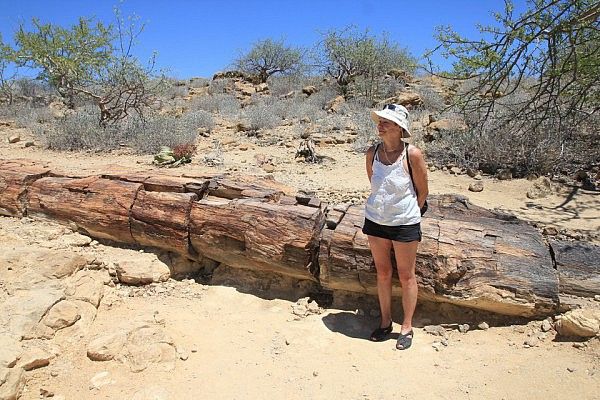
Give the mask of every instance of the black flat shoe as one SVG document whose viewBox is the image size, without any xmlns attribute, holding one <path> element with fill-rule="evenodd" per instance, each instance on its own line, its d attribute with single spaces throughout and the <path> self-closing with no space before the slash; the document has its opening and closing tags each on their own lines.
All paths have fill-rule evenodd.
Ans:
<svg viewBox="0 0 600 400">
<path fill-rule="evenodd" d="M 388 335 L 391 334 L 392 330 L 393 330 L 392 326 L 393 322 L 391 321 L 390 320 L 390 325 L 387 327 L 381 328 L 381 327 L 376 329 L 371 333 L 370 340 L 376 342 L 382 341 L 387 338 Z"/>
</svg>

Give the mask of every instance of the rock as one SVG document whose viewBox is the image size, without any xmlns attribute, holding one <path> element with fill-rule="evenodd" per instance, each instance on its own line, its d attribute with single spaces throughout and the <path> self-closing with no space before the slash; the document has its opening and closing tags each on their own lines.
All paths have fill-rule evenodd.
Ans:
<svg viewBox="0 0 600 400">
<path fill-rule="evenodd" d="M 130 369 L 134 372 L 139 372 L 144 370 L 151 364 L 160 364 L 168 371 L 174 369 L 176 359 L 178 358 L 176 350 L 172 340 L 161 327 L 144 324 L 137 327 L 130 332 L 126 345 L 127 354 L 126 358 L 130 365 Z"/>
<path fill-rule="evenodd" d="M 29 333 L 38 323 L 51 307 L 63 298 L 63 294 L 62 290 L 52 286 L 48 283 L 48 287 L 36 287 L 35 289 L 24 291 L 19 291 L 0 304 L 0 316 L 8 316 L 7 330 L 14 336 L 20 338 Z"/>
<path fill-rule="evenodd" d="M 508 180 L 512 179 L 512 173 L 510 170 L 506 169 L 500 169 L 496 174 L 496 178 L 499 180 Z"/>
<path fill-rule="evenodd" d="M 21 139 L 19 135 L 11 135 L 10 137 L 9 135 L 8 142 L 11 144 L 18 143 Z"/>
<path fill-rule="evenodd" d="M 153 260 L 150 264 L 145 260 L 130 259 L 132 260 L 128 260 L 120 261 L 116 269 L 118 280 L 123 283 L 133 285 L 140 285 L 149 284 L 155 282 L 166 282 L 170 277 L 170 271 L 167 265 L 157 259 Z"/>
<path fill-rule="evenodd" d="M 423 100 L 419 94 L 414 92 L 403 92 L 396 96 L 391 102 L 405 106 L 418 106 L 423 104 Z"/>
<path fill-rule="evenodd" d="M 106 361 L 114 359 L 122 352 L 127 339 L 127 334 L 123 331 L 118 331 L 106 335 L 97 337 L 88 344 L 87 353 L 88 358 L 93 361 Z"/>
<path fill-rule="evenodd" d="M 547 332 L 551 330 L 552 329 L 552 325 L 550 321 L 546 320 L 545 320 L 542 322 L 541 329 L 543 332 Z"/>
<path fill-rule="evenodd" d="M 442 350 L 443 346 L 444 345 L 440 342 L 434 342 L 432 345 L 432 346 L 435 350 L 439 352 L 440 351 Z"/>
<path fill-rule="evenodd" d="M 552 226 L 546 226 L 548 227 L 544 227 L 542 232 L 544 235 L 551 236 L 555 236 L 559 233 L 557 228 Z"/>
<path fill-rule="evenodd" d="M 90 380 L 89 389 L 91 390 L 95 389 L 97 390 L 106 385 L 111 384 L 115 382 L 108 371 L 102 371 L 93 376 Z"/>
<path fill-rule="evenodd" d="M 339 112 L 342 106 L 345 102 L 345 101 L 344 97 L 340 95 L 341 96 L 337 96 L 333 99 L 327 102 L 323 109 L 329 112 L 331 112 L 335 113 Z"/>
<path fill-rule="evenodd" d="M 36 144 L 32 141 L 26 141 L 23 146 L 25 148 L 32 147 Z"/>
<path fill-rule="evenodd" d="M 532 186 L 527 192 L 526 196 L 530 199 L 537 199 L 545 197 L 551 193 L 552 193 L 552 185 L 550 179 L 547 177 L 539 177 L 534 181 Z"/>
<path fill-rule="evenodd" d="M 308 96 L 309 96 L 317 92 L 317 88 L 313 85 L 308 85 L 310 86 L 304 86 L 306 87 L 302 88 L 302 93 L 307 95 Z"/>
<path fill-rule="evenodd" d="M 593 337 L 600 334 L 600 310 L 588 309 L 577 309 L 569 311 L 558 317 L 555 323 L 555 328 L 558 333 L 563 336 L 588 337 Z"/>
<path fill-rule="evenodd" d="M 539 343 L 539 339 L 536 337 L 529 337 L 524 343 L 524 347 L 528 348 L 532 347 L 536 347 Z"/>
<path fill-rule="evenodd" d="M 484 186 L 482 182 L 478 181 L 479 182 L 474 182 L 470 184 L 468 190 L 472 192 L 481 192 L 484 190 Z"/>
<path fill-rule="evenodd" d="M 90 303 L 97 309 L 104 294 L 104 284 L 108 279 L 107 273 L 103 271 L 79 271 L 67 281 L 67 287 L 65 290 L 65 294 L 71 299 L 84 301 Z"/>
<path fill-rule="evenodd" d="M 138 391 L 134 394 L 131 400 L 167 400 L 171 399 L 171 394 L 165 389 L 161 387 L 155 386 L 150 386 L 152 387 L 145 388 Z"/>
<path fill-rule="evenodd" d="M 11 368 L 5 376 L 5 380 L 3 384 L 0 384 L 0 399 L 5 400 L 15 400 L 19 398 L 22 389 L 24 385 L 24 372 L 22 368 Z"/>
<path fill-rule="evenodd" d="M 27 371 L 47 366 L 50 364 L 50 360 L 55 357 L 46 351 L 36 347 L 30 349 L 23 353 L 19 359 L 18 366 Z"/>
<path fill-rule="evenodd" d="M 47 326 L 53 329 L 58 330 L 65 328 L 72 325 L 81 318 L 77 307 L 74 303 L 67 300 L 59 302 L 51 308 L 47 315 L 43 318 L 42 322 Z"/>
<path fill-rule="evenodd" d="M 7 335 L 2 334 L 0 337 L 0 368 L 11 368 L 15 366 L 20 355 L 22 351 L 20 342 L 13 338 Z"/>
<path fill-rule="evenodd" d="M 450 173 L 456 175 L 461 175 L 463 172 L 461 168 L 459 167 L 454 166 L 449 169 L 449 171 Z"/>
<path fill-rule="evenodd" d="M 478 328 L 482 330 L 488 330 L 489 328 L 489 324 L 486 322 L 480 322 L 482 323 L 478 324 Z"/>
<path fill-rule="evenodd" d="M 429 124 L 427 127 L 428 130 L 432 130 L 440 132 L 441 131 L 466 131 L 468 128 L 465 123 L 459 120 L 447 119 L 440 119 Z"/>
<path fill-rule="evenodd" d="M 462 333 L 467 333 L 469 331 L 470 327 L 470 325 L 468 324 L 459 324 L 458 326 L 458 330 Z"/>
<path fill-rule="evenodd" d="M 423 328 L 425 332 L 426 332 L 435 336 L 447 337 L 447 333 L 445 328 L 439 325 L 428 325 Z"/>
<path fill-rule="evenodd" d="M 466 171 L 466 173 L 469 177 L 474 178 L 478 175 L 478 171 L 475 169 L 471 168 L 467 168 Z"/>
</svg>

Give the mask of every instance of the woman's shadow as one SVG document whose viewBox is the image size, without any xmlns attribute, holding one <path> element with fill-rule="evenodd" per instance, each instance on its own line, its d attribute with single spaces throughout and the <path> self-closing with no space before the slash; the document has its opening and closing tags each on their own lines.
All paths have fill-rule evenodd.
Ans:
<svg viewBox="0 0 600 400">
<path fill-rule="evenodd" d="M 368 340 L 373 329 L 378 322 L 378 318 L 373 318 L 357 315 L 353 312 L 346 311 L 342 311 L 337 313 L 329 313 L 322 318 L 323 323 L 330 331 L 340 333 L 348 337 L 359 339 Z M 388 337 L 393 339 L 393 334 Z"/>
</svg>

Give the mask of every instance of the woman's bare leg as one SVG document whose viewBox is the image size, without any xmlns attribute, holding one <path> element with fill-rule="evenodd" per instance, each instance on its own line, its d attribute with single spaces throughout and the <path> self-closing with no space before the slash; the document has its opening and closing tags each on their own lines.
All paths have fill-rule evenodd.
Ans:
<svg viewBox="0 0 600 400">
<path fill-rule="evenodd" d="M 409 332 L 412 328 L 412 321 L 417 302 L 418 288 L 415 273 L 415 269 L 416 255 L 419 241 L 407 242 L 395 242 L 394 240 L 393 245 L 398 272 L 402 288 L 403 322 L 402 321 L 401 335 Z"/>
<path fill-rule="evenodd" d="M 380 328 L 389 327 L 392 320 L 391 311 L 392 276 L 392 264 L 391 255 L 392 241 L 390 240 L 373 236 L 368 236 L 369 244 L 374 261 L 377 273 L 377 289 L 381 315 Z"/>
</svg>

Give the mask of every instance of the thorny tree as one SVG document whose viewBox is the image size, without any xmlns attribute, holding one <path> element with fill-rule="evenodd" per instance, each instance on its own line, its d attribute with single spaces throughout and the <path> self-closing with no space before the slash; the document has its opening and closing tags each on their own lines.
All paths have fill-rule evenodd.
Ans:
<svg viewBox="0 0 600 400">
<path fill-rule="evenodd" d="M 453 73 L 445 76 L 464 83 L 458 88 L 455 104 L 464 115 L 472 127 L 482 135 L 491 129 L 518 132 L 523 141 L 522 147 L 523 157 L 531 157 L 531 151 L 542 153 L 546 149 L 542 146 L 533 147 L 536 141 L 552 142 L 558 149 L 555 155 L 556 161 L 565 157 L 564 150 L 575 134 L 581 134 L 590 131 L 592 136 L 600 104 L 600 32 L 599 28 L 600 2 L 589 0 L 534 0 L 528 2 L 528 9 L 519 16 L 514 16 L 514 8 L 510 0 L 505 0 L 504 13 L 496 13 L 497 26 L 479 27 L 482 39 L 470 39 L 462 37 L 448 27 L 438 28 L 439 46 L 427 55 L 428 60 L 436 51 L 455 60 Z M 436 73 L 430 60 L 429 71 Z"/>
<path fill-rule="evenodd" d="M 303 63 L 303 53 L 298 49 L 290 46 L 286 46 L 283 41 L 274 41 L 270 39 L 266 39 L 256 42 L 249 52 L 239 57 L 235 62 L 236 67 L 242 71 L 256 75 L 261 83 L 265 83 L 270 76 L 276 74 L 290 74 L 300 70 Z"/>
<path fill-rule="evenodd" d="M 27 31 L 22 25 L 15 35 L 17 62 L 20 66 L 26 66 L 42 69 L 41 77 L 49 82 L 63 98 L 69 107 L 74 108 L 76 96 L 82 96 L 92 100 L 99 109 L 99 121 L 102 126 L 126 118 L 132 110 L 143 117 L 143 109 L 153 101 L 155 91 L 163 79 L 151 80 L 154 64 L 154 57 L 147 67 L 143 67 L 131 54 L 133 43 L 145 26 L 136 27 L 134 19 L 126 26 L 118 10 L 116 10 L 117 26 L 105 25 L 100 22 L 95 23 L 92 19 L 81 18 L 78 24 L 68 29 L 52 24 L 43 24 L 38 19 L 33 19 L 33 31 Z"/>
</svg>

